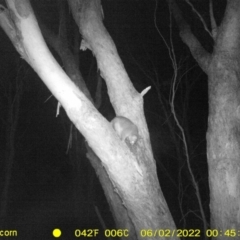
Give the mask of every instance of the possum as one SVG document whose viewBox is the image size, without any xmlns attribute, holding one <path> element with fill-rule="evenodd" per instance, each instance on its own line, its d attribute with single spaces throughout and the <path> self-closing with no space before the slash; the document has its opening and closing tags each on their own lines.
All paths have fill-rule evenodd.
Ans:
<svg viewBox="0 0 240 240">
<path fill-rule="evenodd" d="M 134 145 L 137 141 L 139 137 L 138 129 L 136 125 L 131 121 L 127 118 L 120 116 L 116 116 L 111 122 L 112 125 L 114 129 L 115 130 L 122 141 L 128 140 L 131 145 Z"/>
</svg>

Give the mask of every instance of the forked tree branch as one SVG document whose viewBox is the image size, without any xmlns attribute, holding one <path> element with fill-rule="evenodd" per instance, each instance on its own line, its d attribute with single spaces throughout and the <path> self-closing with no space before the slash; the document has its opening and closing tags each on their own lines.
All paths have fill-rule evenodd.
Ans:
<svg viewBox="0 0 240 240">
<path fill-rule="evenodd" d="M 211 60 L 211 55 L 203 48 L 201 44 L 191 31 L 191 29 L 189 25 L 184 19 L 182 15 L 182 13 L 177 4 L 175 0 L 167 0 L 169 7 L 172 12 L 178 26 L 180 32 L 180 36 L 182 40 L 189 48 L 192 54 L 192 55 L 198 63 L 204 72 L 207 72 L 210 60 Z"/>
</svg>

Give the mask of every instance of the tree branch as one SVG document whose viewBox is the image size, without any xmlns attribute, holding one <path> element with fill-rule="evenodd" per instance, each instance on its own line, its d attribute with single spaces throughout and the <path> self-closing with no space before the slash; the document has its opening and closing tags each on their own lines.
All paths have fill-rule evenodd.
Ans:
<svg viewBox="0 0 240 240">
<path fill-rule="evenodd" d="M 221 52 L 224 51 L 228 53 L 229 55 L 233 56 L 235 55 L 238 59 L 239 57 L 240 37 L 240 30 L 239 26 L 240 20 L 240 1 L 238 0 L 228 0 L 223 20 L 219 28 L 219 31 L 216 46 Z"/>
<path fill-rule="evenodd" d="M 207 72 L 208 70 L 209 63 L 211 59 L 211 55 L 203 48 L 201 44 L 191 31 L 190 27 L 183 18 L 182 13 L 179 8 L 175 1 L 176 0 L 167 0 L 168 3 L 171 10 L 173 14 L 180 31 L 180 38 L 181 36 L 183 42 L 188 46 L 192 54 L 192 55 L 198 63 L 204 72 Z"/>
<path fill-rule="evenodd" d="M 217 34 L 218 30 L 218 28 L 214 17 L 213 6 L 212 0 L 210 0 L 209 5 L 209 9 L 210 19 L 212 32 L 212 36 L 215 42 Z"/>
<path fill-rule="evenodd" d="M 191 7 L 194 13 L 195 11 L 196 14 L 199 18 L 202 23 L 205 30 L 212 38 L 212 34 L 209 30 L 205 21 L 201 15 L 196 9 L 192 3 L 188 0 L 185 0 Z"/>
</svg>

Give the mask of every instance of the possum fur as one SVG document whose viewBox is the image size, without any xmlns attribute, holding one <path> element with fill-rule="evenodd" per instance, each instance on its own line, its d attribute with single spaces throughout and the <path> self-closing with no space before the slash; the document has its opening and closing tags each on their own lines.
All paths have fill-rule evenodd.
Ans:
<svg viewBox="0 0 240 240">
<path fill-rule="evenodd" d="M 112 125 L 114 129 L 117 133 L 120 138 L 121 138 L 124 142 L 127 138 L 131 145 L 134 145 L 138 139 L 139 138 L 138 129 L 136 125 L 131 121 L 127 118 L 120 116 L 116 116 L 111 122 Z"/>
</svg>

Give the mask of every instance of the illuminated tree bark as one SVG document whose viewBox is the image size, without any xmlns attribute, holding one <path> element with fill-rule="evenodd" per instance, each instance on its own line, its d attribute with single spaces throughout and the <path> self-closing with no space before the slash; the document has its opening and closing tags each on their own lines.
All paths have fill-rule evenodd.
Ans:
<svg viewBox="0 0 240 240">
<path fill-rule="evenodd" d="M 211 54 L 206 51 L 198 40 L 191 31 L 189 24 L 184 19 L 176 1 L 172 0 L 168 0 L 169 5 L 179 28 L 182 40 L 189 48 L 193 56 L 201 68 L 208 76 L 209 106 L 208 131 L 207 134 L 207 151 L 209 174 L 210 198 L 211 222 L 211 228 L 220 230 L 235 229 L 239 229 L 240 219 L 240 206 L 239 202 L 240 198 L 240 143 L 239 138 L 240 116 L 240 70 L 239 66 L 240 38 L 240 1 L 236 0 L 228 0 L 224 16 L 220 25 L 217 26 L 214 18 L 211 1 L 210 6 L 211 31 L 208 31 L 214 42 L 214 48 Z"/>
<path fill-rule="evenodd" d="M 73 123 L 85 138 L 91 148 L 101 161 L 102 168 L 108 173 L 103 175 L 102 185 L 106 181 L 111 184 L 112 189 L 105 189 L 118 228 L 125 228 L 130 230 L 128 239 L 141 239 L 141 230 L 146 229 L 175 229 L 175 226 L 159 185 L 156 170 L 156 165 L 152 153 L 148 131 L 143 110 L 143 97 L 148 89 L 143 90 L 141 94 L 135 90 L 118 55 L 116 48 L 102 22 L 103 13 L 99 0 L 68 1 L 75 20 L 78 25 L 83 38 L 81 49 L 90 49 L 96 57 L 101 74 L 107 83 L 109 97 L 117 116 L 123 116 L 131 120 L 138 127 L 139 138 L 134 146 L 127 142 L 122 141 L 113 129 L 111 125 L 96 109 L 84 93 L 78 89 L 58 64 L 49 51 L 44 41 L 31 7 L 28 0 L 14 1 L 10 0 L 6 2 L 12 14 L 9 14 L 8 10 L 1 7 L 0 24 L 22 57 L 29 63 L 62 106 Z M 158 236 L 151 235 L 151 239 L 159 239 Z M 171 239 L 178 239 L 174 235 Z M 168 239 L 163 237 L 160 239 Z"/>
</svg>

